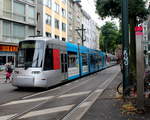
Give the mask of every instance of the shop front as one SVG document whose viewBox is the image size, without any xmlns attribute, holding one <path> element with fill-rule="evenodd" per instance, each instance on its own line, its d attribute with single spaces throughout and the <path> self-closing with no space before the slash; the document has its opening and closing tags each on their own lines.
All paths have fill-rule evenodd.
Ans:
<svg viewBox="0 0 150 120">
<path fill-rule="evenodd" d="M 0 43 L 0 70 L 4 70 L 5 69 L 5 65 L 6 63 L 10 63 L 12 66 L 13 68 L 15 65 L 16 54 L 18 47 L 14 45 L 1 45 Z"/>
</svg>

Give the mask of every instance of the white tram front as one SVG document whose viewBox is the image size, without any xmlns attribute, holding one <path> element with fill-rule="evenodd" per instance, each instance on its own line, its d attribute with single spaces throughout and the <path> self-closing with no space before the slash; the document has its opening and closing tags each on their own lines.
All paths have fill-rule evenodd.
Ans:
<svg viewBox="0 0 150 120">
<path fill-rule="evenodd" d="M 67 61 L 66 62 L 64 61 L 67 59 L 62 57 L 66 57 L 66 46 L 64 42 L 60 41 L 53 40 L 49 38 L 39 37 L 32 37 L 20 42 L 19 43 L 18 53 L 17 57 L 16 66 L 12 76 L 12 85 L 18 87 L 42 87 L 46 88 L 53 85 L 61 82 L 62 80 L 67 79 L 67 70 L 65 70 L 65 66 L 66 68 L 68 67 L 64 65 Z"/>
</svg>

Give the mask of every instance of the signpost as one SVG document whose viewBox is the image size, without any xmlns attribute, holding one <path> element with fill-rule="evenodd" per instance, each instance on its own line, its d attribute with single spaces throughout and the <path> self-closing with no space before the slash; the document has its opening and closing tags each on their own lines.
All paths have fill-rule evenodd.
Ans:
<svg viewBox="0 0 150 120">
<path fill-rule="evenodd" d="M 125 97 L 127 93 L 126 92 L 127 88 L 129 84 L 129 76 L 128 72 L 129 72 L 128 68 L 129 62 L 128 63 L 129 49 L 129 38 L 128 23 L 128 0 L 122 0 L 122 22 L 123 38 L 123 96 Z"/>
<path fill-rule="evenodd" d="M 136 75 L 137 83 L 137 106 L 139 110 L 142 110 L 144 106 L 144 56 L 143 41 L 143 30 L 142 26 L 138 26 L 136 27 L 135 27 L 136 43 L 136 69 L 137 77 Z"/>
</svg>

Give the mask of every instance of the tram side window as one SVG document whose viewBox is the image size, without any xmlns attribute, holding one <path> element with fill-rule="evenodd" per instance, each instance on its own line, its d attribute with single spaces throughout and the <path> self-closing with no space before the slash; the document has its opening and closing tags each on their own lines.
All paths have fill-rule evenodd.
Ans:
<svg viewBox="0 0 150 120">
<path fill-rule="evenodd" d="M 102 62 L 102 56 L 99 56 L 99 63 L 101 66 Z"/>
<path fill-rule="evenodd" d="M 87 56 L 87 54 L 82 54 L 82 65 L 84 66 L 88 65 Z"/>
<path fill-rule="evenodd" d="M 46 48 L 45 56 L 44 69 L 45 70 L 52 70 L 53 68 L 53 54 L 52 49 Z"/>
<path fill-rule="evenodd" d="M 68 66 L 69 68 L 74 67 L 78 66 L 77 65 L 77 54 L 72 52 L 71 52 L 69 53 L 68 54 Z"/>
<path fill-rule="evenodd" d="M 91 55 L 90 58 L 91 64 L 95 64 L 95 59 L 94 55 Z"/>
</svg>

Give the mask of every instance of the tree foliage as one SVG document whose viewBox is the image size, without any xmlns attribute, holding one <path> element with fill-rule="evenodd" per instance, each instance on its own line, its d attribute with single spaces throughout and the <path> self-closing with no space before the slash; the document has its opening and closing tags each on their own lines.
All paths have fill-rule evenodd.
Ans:
<svg viewBox="0 0 150 120">
<path fill-rule="evenodd" d="M 120 36 L 120 32 L 115 24 L 111 22 L 106 22 L 106 24 L 101 27 L 101 31 L 100 42 L 100 46 L 103 51 L 105 51 L 113 53 L 115 50 L 118 44 L 120 44 L 120 39 L 121 41 Z"/>
<path fill-rule="evenodd" d="M 96 3 L 96 8 L 99 15 L 103 18 L 109 17 L 110 16 L 114 18 L 121 18 L 121 0 L 97 0 Z M 138 18 L 142 20 L 146 19 L 146 17 L 148 13 L 148 9 L 146 9 L 146 4 L 147 0 L 128 0 L 129 2 L 128 6 L 129 16 L 130 17 L 136 16 Z"/>
<path fill-rule="evenodd" d="M 135 80 L 136 72 L 136 45 L 135 36 L 134 27 L 138 25 L 141 22 L 146 19 L 149 12 L 148 8 L 146 8 L 146 2 L 149 0 L 128 0 L 128 7 L 129 21 L 130 39 L 129 60 L 130 67 L 129 71 L 130 81 Z M 109 17 L 111 16 L 113 18 L 119 18 L 121 21 L 121 1 L 123 0 L 98 0 L 96 1 L 96 5 L 97 13 L 103 18 Z M 129 83 L 131 84 L 135 83 L 134 81 L 133 83 Z"/>
</svg>

